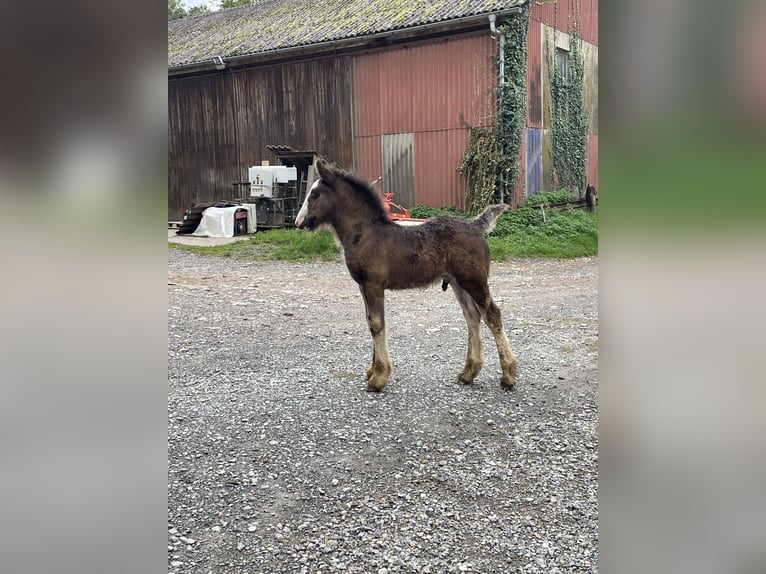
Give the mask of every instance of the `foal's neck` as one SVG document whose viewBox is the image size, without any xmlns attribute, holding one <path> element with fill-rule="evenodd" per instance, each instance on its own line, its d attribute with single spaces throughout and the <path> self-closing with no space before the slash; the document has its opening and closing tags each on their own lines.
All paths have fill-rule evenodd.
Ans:
<svg viewBox="0 0 766 574">
<path fill-rule="evenodd" d="M 336 210 L 331 223 L 338 239 L 346 250 L 359 241 L 359 236 L 377 224 L 393 224 L 382 210 L 378 211 L 372 206 L 363 201 L 351 201 L 341 200 L 340 204 Z"/>
</svg>

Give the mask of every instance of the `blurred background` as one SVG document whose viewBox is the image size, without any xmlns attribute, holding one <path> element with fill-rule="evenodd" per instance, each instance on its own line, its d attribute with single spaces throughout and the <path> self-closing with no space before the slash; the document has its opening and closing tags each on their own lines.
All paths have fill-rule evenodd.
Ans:
<svg viewBox="0 0 766 574">
<path fill-rule="evenodd" d="M 603 2 L 601 14 L 600 112 L 601 332 L 601 528 L 600 569 L 605 572 L 766 572 L 766 507 L 762 485 L 766 483 L 765 305 L 764 209 L 766 200 L 766 3 L 755 1 L 644 0 Z M 0 259 L 2 266 L 0 425 L 4 451 L 0 473 L 0 505 L 4 516 L 0 558 L 4 572 L 149 572 L 166 563 L 166 267 L 165 218 L 167 127 L 166 21 L 154 2 L 112 3 L 77 0 L 67 3 L 13 3 L 0 21 L 4 86 L 0 93 Z"/>
<path fill-rule="evenodd" d="M 149 572 L 166 567 L 166 314 L 165 190 L 166 186 L 166 19 L 155 2 L 102 2 L 76 0 L 69 2 L 4 3 L 0 27 L 2 89 L 0 93 L 0 294 L 0 437 L 3 455 L 0 467 L 0 506 L 4 520 L 0 540 L 0 569 L 4 572 Z"/>
<path fill-rule="evenodd" d="M 766 202 L 766 3 L 747 0 L 726 2 L 675 0 L 603 3 L 600 17 L 603 46 L 601 51 L 600 270 L 600 566 L 603 572 L 766 572 L 766 502 L 761 485 L 766 481 L 766 389 L 764 382 L 765 339 L 760 333 L 766 318 L 766 262 L 764 214 Z"/>
</svg>

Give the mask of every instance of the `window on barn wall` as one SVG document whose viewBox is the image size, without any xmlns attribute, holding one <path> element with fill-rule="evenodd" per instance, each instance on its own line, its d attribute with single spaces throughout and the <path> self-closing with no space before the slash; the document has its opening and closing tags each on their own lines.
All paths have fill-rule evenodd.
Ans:
<svg viewBox="0 0 766 574">
<path fill-rule="evenodd" d="M 560 71 L 562 79 L 565 84 L 568 84 L 569 80 L 569 62 L 570 54 L 569 50 L 557 46 L 556 51 L 556 66 Z"/>
</svg>

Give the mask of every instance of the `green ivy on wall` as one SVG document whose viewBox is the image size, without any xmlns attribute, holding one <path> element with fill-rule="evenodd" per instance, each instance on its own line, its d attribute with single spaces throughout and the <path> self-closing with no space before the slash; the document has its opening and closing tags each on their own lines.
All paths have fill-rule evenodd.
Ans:
<svg viewBox="0 0 766 574">
<path fill-rule="evenodd" d="M 500 183 L 505 201 L 510 202 L 510 196 L 515 186 L 519 165 L 521 148 L 527 117 L 527 93 L 526 89 L 527 69 L 527 36 L 529 24 L 529 10 L 526 6 L 524 11 L 498 28 L 506 36 L 504 50 L 505 82 L 498 87 L 498 112 L 496 126 L 496 135 L 500 157 L 499 165 L 500 171 Z"/>
<path fill-rule="evenodd" d="M 494 202 L 497 178 L 499 170 L 499 157 L 495 135 L 491 130 L 475 126 L 468 126 L 470 130 L 469 143 L 458 170 L 466 183 L 466 212 L 475 214 Z"/>
<path fill-rule="evenodd" d="M 526 105 L 527 34 L 529 25 L 529 10 L 526 6 L 522 13 L 512 18 L 498 27 L 498 31 L 505 35 L 504 56 L 504 81 L 496 90 L 498 107 L 494 131 L 465 124 L 470 130 L 470 138 L 468 146 L 458 170 L 464 179 L 466 192 L 466 208 L 468 212 L 475 213 L 499 200 L 502 191 L 503 201 L 508 202 L 515 186 L 524 128 L 527 114 Z"/>
<path fill-rule="evenodd" d="M 558 188 L 567 188 L 571 191 L 583 192 L 586 176 L 586 163 L 588 126 L 584 100 L 584 62 L 577 31 L 570 36 L 570 51 L 568 61 L 568 72 L 565 76 L 556 58 L 552 58 L 554 62 L 551 83 L 551 93 L 553 105 L 551 122 L 553 162 Z"/>
</svg>

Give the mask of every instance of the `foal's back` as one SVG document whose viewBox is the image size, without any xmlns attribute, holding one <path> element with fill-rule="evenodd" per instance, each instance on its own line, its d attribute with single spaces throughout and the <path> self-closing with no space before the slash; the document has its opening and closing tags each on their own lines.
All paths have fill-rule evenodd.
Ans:
<svg viewBox="0 0 766 574">
<path fill-rule="evenodd" d="M 370 228 L 365 241 L 360 242 L 358 253 L 353 249 L 346 252 L 346 261 L 352 276 L 358 283 L 375 282 L 389 289 L 403 289 L 428 285 L 448 275 L 458 278 L 470 276 L 475 280 L 486 282 L 489 271 L 489 250 L 481 229 L 471 221 L 447 215 L 442 215 L 433 218 L 418 226 L 403 227 L 393 223 L 374 226 Z"/>
</svg>

